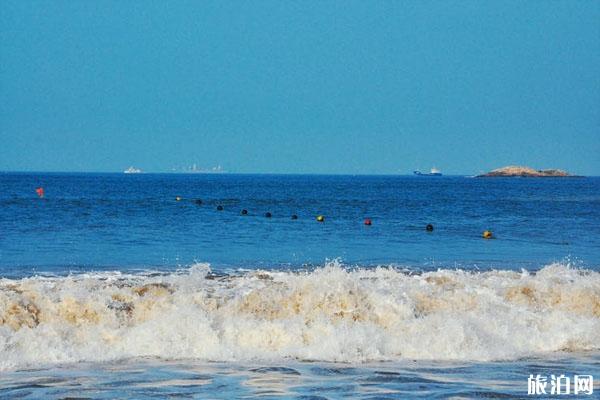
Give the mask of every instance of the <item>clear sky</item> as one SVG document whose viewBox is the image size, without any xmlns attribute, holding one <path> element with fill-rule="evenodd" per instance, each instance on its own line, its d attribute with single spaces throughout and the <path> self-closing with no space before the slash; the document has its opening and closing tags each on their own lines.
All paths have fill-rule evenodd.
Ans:
<svg viewBox="0 0 600 400">
<path fill-rule="evenodd" d="M 406 173 L 435 166 L 450 174 L 470 174 L 510 164 L 563 168 L 578 174 L 600 175 L 600 1 L 230 1 L 2 1 L 0 8 L 0 170 L 59 171 L 120 171 L 131 165 L 150 171 L 168 171 L 173 167 L 195 163 L 202 168 L 220 164 L 230 172 L 291 173 Z"/>
</svg>

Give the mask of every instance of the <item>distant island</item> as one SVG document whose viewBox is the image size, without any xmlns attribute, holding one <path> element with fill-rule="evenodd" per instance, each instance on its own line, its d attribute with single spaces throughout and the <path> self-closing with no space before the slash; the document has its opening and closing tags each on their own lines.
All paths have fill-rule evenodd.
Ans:
<svg viewBox="0 0 600 400">
<path fill-rule="evenodd" d="M 485 174 L 479 175 L 476 177 L 577 177 L 563 170 L 556 169 L 536 170 L 532 168 L 523 166 L 508 166 L 496 169 L 495 169 Z"/>
</svg>

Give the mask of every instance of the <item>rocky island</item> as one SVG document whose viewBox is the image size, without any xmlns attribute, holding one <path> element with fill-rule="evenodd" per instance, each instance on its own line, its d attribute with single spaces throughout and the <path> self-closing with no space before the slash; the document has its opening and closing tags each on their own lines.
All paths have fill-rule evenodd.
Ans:
<svg viewBox="0 0 600 400">
<path fill-rule="evenodd" d="M 479 175 L 476 177 L 575 177 L 575 175 L 572 175 L 565 171 L 557 169 L 536 170 L 532 168 L 523 166 L 507 166 L 501 168 L 495 169 L 485 174 Z"/>
</svg>

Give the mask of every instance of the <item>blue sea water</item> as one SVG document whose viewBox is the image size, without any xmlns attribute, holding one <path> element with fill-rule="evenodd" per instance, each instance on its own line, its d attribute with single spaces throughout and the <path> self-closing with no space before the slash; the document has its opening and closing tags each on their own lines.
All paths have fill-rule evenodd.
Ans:
<svg viewBox="0 0 600 400">
<path fill-rule="evenodd" d="M 194 174 L 128 174 L 0 173 L 0 397 L 47 398 L 129 398 L 173 397 L 222 398 L 278 395 L 298 398 L 525 397 L 529 374 L 594 374 L 600 376 L 600 177 L 553 179 L 442 177 Z M 483 230 L 492 230 L 495 239 L 482 239 Z M 40 186 L 46 190 L 42 199 L 34 191 Z"/>
<path fill-rule="evenodd" d="M 0 175 L 1 268 L 4 276 L 25 276 L 40 272 L 60 273 L 95 270 L 171 269 L 197 262 L 210 262 L 213 268 L 292 268 L 321 264 L 327 259 L 341 258 L 346 264 L 366 266 L 393 264 L 428 269 L 451 267 L 480 268 L 536 269 L 548 263 L 568 259 L 589 267 L 600 266 L 600 178 L 562 179 L 479 179 L 463 177 L 422 178 L 399 176 L 341 176 L 182 174 L 5 174 Z M 492 230 L 497 240 L 481 241 L 481 233 L 487 229 Z M 34 188 L 45 187 L 45 199 L 38 199 Z M 434 232 L 428 233 L 423 229 L 428 222 L 434 225 Z M 327 223 L 315 223 L 316 215 L 324 215 Z M 374 224 L 368 228 L 363 225 L 364 218 L 371 218 Z M 241 209 L 248 209 L 248 216 L 240 216 Z M 298 214 L 299 220 L 290 220 L 291 214 Z M 264 217 L 266 212 L 272 212 L 271 220 Z M 225 209 L 221 212 L 215 211 L 218 204 Z"/>
</svg>

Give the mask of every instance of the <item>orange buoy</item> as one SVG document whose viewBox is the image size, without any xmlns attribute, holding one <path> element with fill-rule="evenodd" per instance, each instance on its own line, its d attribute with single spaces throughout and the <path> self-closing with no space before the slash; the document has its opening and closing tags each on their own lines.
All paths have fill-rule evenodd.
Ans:
<svg viewBox="0 0 600 400">
<path fill-rule="evenodd" d="M 39 187 L 35 190 L 37 194 L 40 198 L 42 198 L 44 197 L 44 191 L 43 187 Z"/>
<path fill-rule="evenodd" d="M 483 232 L 482 237 L 485 239 L 489 239 L 493 238 L 493 235 L 491 231 L 487 230 Z"/>
<path fill-rule="evenodd" d="M 370 218 L 366 218 L 364 221 L 364 225 L 370 226 L 371 224 L 372 226 L 372 220 Z"/>
</svg>

